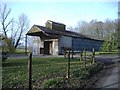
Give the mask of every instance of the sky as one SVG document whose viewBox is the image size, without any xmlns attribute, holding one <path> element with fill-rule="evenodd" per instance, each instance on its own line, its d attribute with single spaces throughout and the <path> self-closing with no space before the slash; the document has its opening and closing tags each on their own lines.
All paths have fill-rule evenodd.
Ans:
<svg viewBox="0 0 120 90">
<path fill-rule="evenodd" d="M 97 0 L 95 1 L 85 0 L 81 2 L 82 1 L 74 0 L 73 1 L 69 0 L 65 1 L 63 0 L 59 2 L 59 1 L 57 2 L 54 0 L 47 2 L 47 0 L 41 1 L 36 0 L 32 1 L 29 0 L 29 1 L 30 2 L 21 0 L 21 2 L 17 2 L 13 0 L 8 0 L 10 1 L 4 0 L 4 3 L 6 3 L 8 8 L 11 8 L 10 18 L 15 17 L 13 18 L 18 19 L 18 16 L 22 13 L 23 13 L 28 16 L 30 23 L 30 27 L 35 24 L 44 26 L 46 21 L 49 20 L 50 20 L 63 23 L 66 24 L 67 27 L 72 26 L 76 26 L 78 21 L 86 21 L 88 22 L 94 19 L 96 19 L 98 21 L 104 21 L 104 20 L 109 18 L 109 19 L 113 20 L 118 18 L 118 0 L 113 1 L 115 2 L 110 2 L 113 0 L 108 1 L 102 0 L 102 2 L 99 0 L 96 2 Z"/>
</svg>

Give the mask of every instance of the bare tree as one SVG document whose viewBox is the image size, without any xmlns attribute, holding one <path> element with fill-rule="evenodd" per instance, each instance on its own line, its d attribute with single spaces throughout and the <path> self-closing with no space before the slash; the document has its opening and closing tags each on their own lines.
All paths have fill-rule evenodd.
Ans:
<svg viewBox="0 0 120 90">
<path fill-rule="evenodd" d="M 2 28 L 2 32 L 6 38 L 10 39 L 11 41 L 11 46 L 12 46 L 16 49 L 20 42 L 23 38 L 25 33 L 25 30 L 26 32 L 29 26 L 29 21 L 26 15 L 24 14 L 20 14 L 20 15 L 17 21 L 13 20 L 13 17 L 12 19 L 8 19 L 11 17 L 9 17 L 10 15 L 11 9 L 8 9 L 6 3 L 5 5 L 1 6 L 3 5 L 0 5 L 0 22 L 2 27 L 0 28 Z M 11 36 L 10 34 L 11 32 Z M 9 51 L 11 51 L 10 49 Z"/>
<path fill-rule="evenodd" d="M 117 29 L 118 24 L 117 26 L 117 20 L 114 21 L 114 20 L 107 19 L 103 22 L 95 20 L 91 20 L 90 22 L 82 21 L 80 21 L 78 22 L 76 27 L 74 28 L 72 28 L 72 26 L 68 28 L 73 30 L 75 30 L 73 31 L 80 32 L 82 34 L 86 35 L 92 38 L 99 39 L 105 39 L 107 35 L 116 31 Z"/>
<path fill-rule="evenodd" d="M 7 32 L 10 30 L 8 28 L 13 21 L 13 18 L 9 20 L 8 21 L 8 17 L 11 11 L 11 9 L 7 9 L 7 5 L 6 4 L 2 6 L 1 4 L 0 7 L 1 5 L 0 10 L 0 21 L 2 25 L 2 29 L 3 33 L 6 37 L 8 37 Z"/>
<path fill-rule="evenodd" d="M 20 40 L 24 38 L 24 35 L 22 34 L 26 34 L 25 33 L 29 27 L 29 21 L 26 15 L 25 14 L 21 14 L 19 17 L 19 19 L 17 23 L 18 27 L 17 32 L 18 30 L 17 35 L 17 39 L 15 45 L 15 50 L 19 44 Z"/>
<path fill-rule="evenodd" d="M 109 51 L 113 49 L 117 49 L 119 46 L 118 40 L 119 37 L 118 32 L 119 34 L 118 30 L 119 32 L 118 26 L 119 22 L 118 24 L 118 20 L 114 20 L 106 19 L 105 21 L 101 22 L 102 21 L 92 20 L 88 23 L 85 21 L 79 21 L 77 25 L 77 27 L 73 28 L 68 28 L 70 29 L 74 29 L 72 30 L 78 31 L 83 34 L 95 39 L 101 39 L 105 41 L 104 45 L 103 43 L 103 47 L 102 49 L 106 51 Z"/>
</svg>

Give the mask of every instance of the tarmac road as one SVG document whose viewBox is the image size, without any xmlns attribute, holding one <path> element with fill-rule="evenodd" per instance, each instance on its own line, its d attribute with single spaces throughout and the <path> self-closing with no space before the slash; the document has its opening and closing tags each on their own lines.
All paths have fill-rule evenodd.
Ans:
<svg viewBox="0 0 120 90">
<path fill-rule="evenodd" d="M 120 59 L 117 55 L 112 55 L 108 56 L 104 55 L 103 58 L 101 55 L 101 59 L 99 56 L 98 61 L 102 62 L 106 62 L 104 63 L 108 64 L 106 63 L 111 64 L 110 68 L 107 68 L 105 73 L 98 79 L 94 86 L 96 88 L 100 88 L 100 90 L 104 90 L 105 89 L 106 90 L 106 88 L 113 89 L 114 90 L 114 88 L 118 88 L 116 89 L 120 90 L 120 62 L 118 62 Z"/>
<path fill-rule="evenodd" d="M 106 88 L 119 88 L 120 90 L 120 76 L 119 78 L 120 74 L 120 71 L 118 65 L 120 65 L 120 63 L 118 64 L 117 64 L 111 68 L 107 69 L 105 73 L 104 72 L 104 76 L 103 74 L 100 79 L 95 83 L 95 88 L 101 88 L 101 90 L 104 90 Z"/>
<path fill-rule="evenodd" d="M 116 54 L 112 54 L 108 55 L 99 55 L 95 57 L 95 60 L 99 62 L 104 62 L 106 64 L 112 64 L 116 63 L 120 61 L 120 55 Z"/>
</svg>

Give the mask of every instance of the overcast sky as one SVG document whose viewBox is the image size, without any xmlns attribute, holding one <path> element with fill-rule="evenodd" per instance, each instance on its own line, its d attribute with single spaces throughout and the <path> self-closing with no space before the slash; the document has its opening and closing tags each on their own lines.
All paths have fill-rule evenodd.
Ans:
<svg viewBox="0 0 120 90">
<path fill-rule="evenodd" d="M 40 25 L 44 26 L 46 21 L 48 20 L 52 20 L 54 21 L 63 23 L 67 25 L 67 27 L 71 26 L 75 26 L 76 25 L 78 21 L 88 21 L 88 22 L 92 20 L 93 19 L 97 19 L 99 21 L 103 21 L 108 18 L 112 20 L 117 19 L 118 17 L 118 0 L 113 1 L 115 2 L 109 2 L 114 0 L 103 0 L 96 2 L 97 0 L 86 0 L 82 1 L 74 0 L 62 0 L 57 2 L 54 0 L 47 2 L 47 0 L 40 1 L 36 0 L 32 1 L 28 0 L 25 1 L 21 0 L 21 2 L 17 2 L 13 0 L 8 0 L 10 1 L 4 0 L 4 3 L 6 3 L 8 7 L 12 9 L 10 17 L 15 17 L 13 18 L 17 19 L 20 13 L 25 13 L 28 17 L 30 21 L 30 25 L 32 26 L 34 24 Z"/>
</svg>

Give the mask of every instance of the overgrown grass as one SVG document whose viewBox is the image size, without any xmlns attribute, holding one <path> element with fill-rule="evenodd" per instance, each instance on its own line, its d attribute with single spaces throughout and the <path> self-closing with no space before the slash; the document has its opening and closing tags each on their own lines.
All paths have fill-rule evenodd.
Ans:
<svg viewBox="0 0 120 90">
<path fill-rule="evenodd" d="M 120 53 L 119 50 L 115 49 L 117 50 L 113 50 L 109 52 L 102 51 L 98 52 L 95 52 L 95 55 L 99 55 L 110 54 L 119 54 Z"/>
<path fill-rule="evenodd" d="M 43 87 L 41 86 L 43 81 L 49 79 L 59 77 L 66 77 L 67 71 L 66 73 L 67 69 L 67 63 L 68 59 L 66 58 L 33 58 L 32 63 L 32 85 L 35 87 Z M 28 67 L 27 69 L 28 60 L 26 59 L 8 59 L 7 61 L 2 63 L 3 68 L 2 73 L 3 78 L 2 81 L 3 88 L 16 88 L 14 87 L 27 88 L 28 86 Z M 84 69 L 84 64 L 82 63 L 85 63 L 81 61 L 80 62 L 78 58 L 74 58 L 72 59 L 71 60 L 71 72 L 70 70 L 71 74 L 71 77 L 74 77 L 73 73 L 74 71 L 79 69 L 84 70 L 83 67 Z M 87 62 L 88 65 L 91 63 Z"/>
<path fill-rule="evenodd" d="M 28 80 L 27 75 L 28 75 L 27 70 L 27 66 L 28 60 L 26 59 L 8 59 L 7 61 L 2 63 L 3 69 L 2 73 L 3 79 L 3 83 L 2 81 L 3 87 L 21 87 L 18 85 L 21 85 L 25 87 L 28 85 L 26 84 Z M 63 71 L 65 71 L 67 66 L 67 59 L 63 58 L 33 58 L 32 64 L 32 68 L 33 74 L 32 73 L 33 81 L 34 81 L 43 76 L 47 76 L 53 73 L 57 73 L 61 72 L 65 72 L 62 74 L 64 75 L 66 72 Z M 71 62 L 71 66 L 73 66 L 73 64 L 77 64 L 76 65 L 80 64 L 79 61 L 79 59 L 72 59 Z"/>
<path fill-rule="evenodd" d="M 17 54 L 25 54 L 25 49 L 16 49 L 14 53 Z"/>
</svg>

